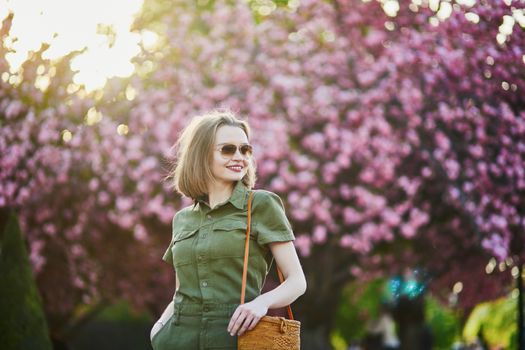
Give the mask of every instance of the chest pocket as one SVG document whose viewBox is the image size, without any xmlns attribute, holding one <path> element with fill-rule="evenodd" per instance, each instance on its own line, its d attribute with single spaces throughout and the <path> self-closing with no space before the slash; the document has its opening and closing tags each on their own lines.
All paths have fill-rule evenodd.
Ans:
<svg viewBox="0 0 525 350">
<path fill-rule="evenodd" d="M 175 267 L 185 265 L 191 263 L 192 253 L 192 247 L 195 236 L 199 229 L 195 229 L 193 230 L 185 230 L 175 231 L 173 239 L 172 247 L 171 247 L 173 255 L 173 262 Z"/>
<path fill-rule="evenodd" d="M 247 225 L 246 221 L 233 219 L 225 219 L 215 222 L 213 228 L 213 234 L 211 235 L 210 256 L 215 259 L 233 257 L 244 257 L 244 248 Z M 256 244 L 256 231 L 252 225 L 250 236 L 250 249 L 252 249 L 254 244 Z"/>
</svg>

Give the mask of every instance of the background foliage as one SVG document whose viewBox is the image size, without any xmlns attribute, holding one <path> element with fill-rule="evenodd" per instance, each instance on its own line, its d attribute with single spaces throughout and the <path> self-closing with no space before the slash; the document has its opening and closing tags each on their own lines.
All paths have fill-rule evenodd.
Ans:
<svg viewBox="0 0 525 350">
<path fill-rule="evenodd" d="M 441 302 L 448 300 L 452 287 L 461 281 L 462 289 L 457 305 L 467 312 L 479 302 L 507 294 L 512 280 L 508 272 L 523 263 L 525 127 L 524 13 L 522 1 L 486 0 L 478 3 L 438 1 L 234 1 L 146 1 L 132 28 L 134 32 L 153 31 L 159 38 L 154 46 L 143 46 L 135 59 L 136 75 L 110 80 L 103 90 L 90 92 L 73 81 L 70 63 L 76 52 L 54 62 L 44 58 L 47 45 L 32 53 L 19 72 L 10 74 L 6 58 L 12 15 L 4 20 L 1 31 L 0 66 L 0 208 L 19 215 L 52 333 L 65 339 L 76 321 L 76 306 L 89 303 L 96 310 L 124 297 L 136 308 L 158 314 L 172 295 L 173 275 L 167 266 L 160 267 L 159 258 L 168 243 L 172 214 L 190 201 L 173 194 L 164 180 L 177 136 L 190 117 L 216 107 L 228 107 L 247 119 L 252 127 L 259 175 L 258 186 L 277 192 L 284 200 L 297 237 L 296 243 L 310 287 L 296 307 L 305 329 L 305 344 L 326 349 L 345 285 L 353 281 L 393 274 L 416 265 L 427 271 L 432 292 Z M 42 90 L 34 82 L 49 78 L 49 85 Z"/>
</svg>

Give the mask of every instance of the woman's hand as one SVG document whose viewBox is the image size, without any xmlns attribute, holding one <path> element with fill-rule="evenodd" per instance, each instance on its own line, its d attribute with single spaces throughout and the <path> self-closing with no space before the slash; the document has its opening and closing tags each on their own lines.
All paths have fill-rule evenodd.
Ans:
<svg viewBox="0 0 525 350">
<path fill-rule="evenodd" d="M 257 298 L 252 301 L 238 306 L 231 318 L 227 329 L 231 336 L 237 335 L 240 336 L 245 332 L 254 328 L 262 317 L 266 315 L 268 310 L 268 306 L 264 302 L 258 298 Z"/>
<path fill-rule="evenodd" d="M 154 336 L 158 333 L 163 326 L 164 325 L 160 322 L 162 321 L 157 321 L 153 326 L 150 332 L 150 340 L 152 340 Z"/>
<path fill-rule="evenodd" d="M 174 313 L 174 300 L 172 300 L 167 306 L 158 320 L 153 326 L 150 332 L 150 340 L 152 340 L 155 335 L 169 322 L 171 318 Z M 178 284 L 178 280 L 176 277 L 176 290 L 177 292 Z"/>
</svg>

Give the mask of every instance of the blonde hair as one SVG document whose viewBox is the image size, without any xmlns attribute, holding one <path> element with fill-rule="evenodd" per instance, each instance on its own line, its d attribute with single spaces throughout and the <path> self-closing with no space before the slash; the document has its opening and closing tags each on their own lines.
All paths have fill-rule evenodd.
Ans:
<svg viewBox="0 0 525 350">
<path fill-rule="evenodd" d="M 174 146 L 177 151 L 176 159 L 172 170 L 168 176 L 173 178 L 173 187 L 181 194 L 195 200 L 200 197 L 206 195 L 208 191 L 208 185 L 214 178 L 211 168 L 213 157 L 213 150 L 217 129 L 223 125 L 239 127 L 243 130 L 249 141 L 250 137 L 250 129 L 248 124 L 244 121 L 237 118 L 234 113 L 228 110 L 213 110 L 213 111 L 194 117 L 182 132 Z M 256 169 L 255 161 L 252 155 L 248 163 L 247 172 L 241 181 L 250 189 L 254 187 L 256 177 L 255 173 Z"/>
</svg>

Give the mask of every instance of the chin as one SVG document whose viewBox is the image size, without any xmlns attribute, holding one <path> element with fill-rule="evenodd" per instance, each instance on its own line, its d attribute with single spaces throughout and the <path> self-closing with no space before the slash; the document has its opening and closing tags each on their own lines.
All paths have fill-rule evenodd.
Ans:
<svg viewBox="0 0 525 350">
<path fill-rule="evenodd" d="M 227 174 L 230 176 L 226 176 L 222 177 L 223 182 L 224 181 L 231 182 L 241 181 L 246 174 L 247 173 L 243 173 L 241 174 L 237 174 L 239 175 L 233 174 Z"/>
<path fill-rule="evenodd" d="M 220 180 L 226 183 L 234 183 L 238 181 L 242 180 L 242 177 L 225 177 Z"/>
</svg>

